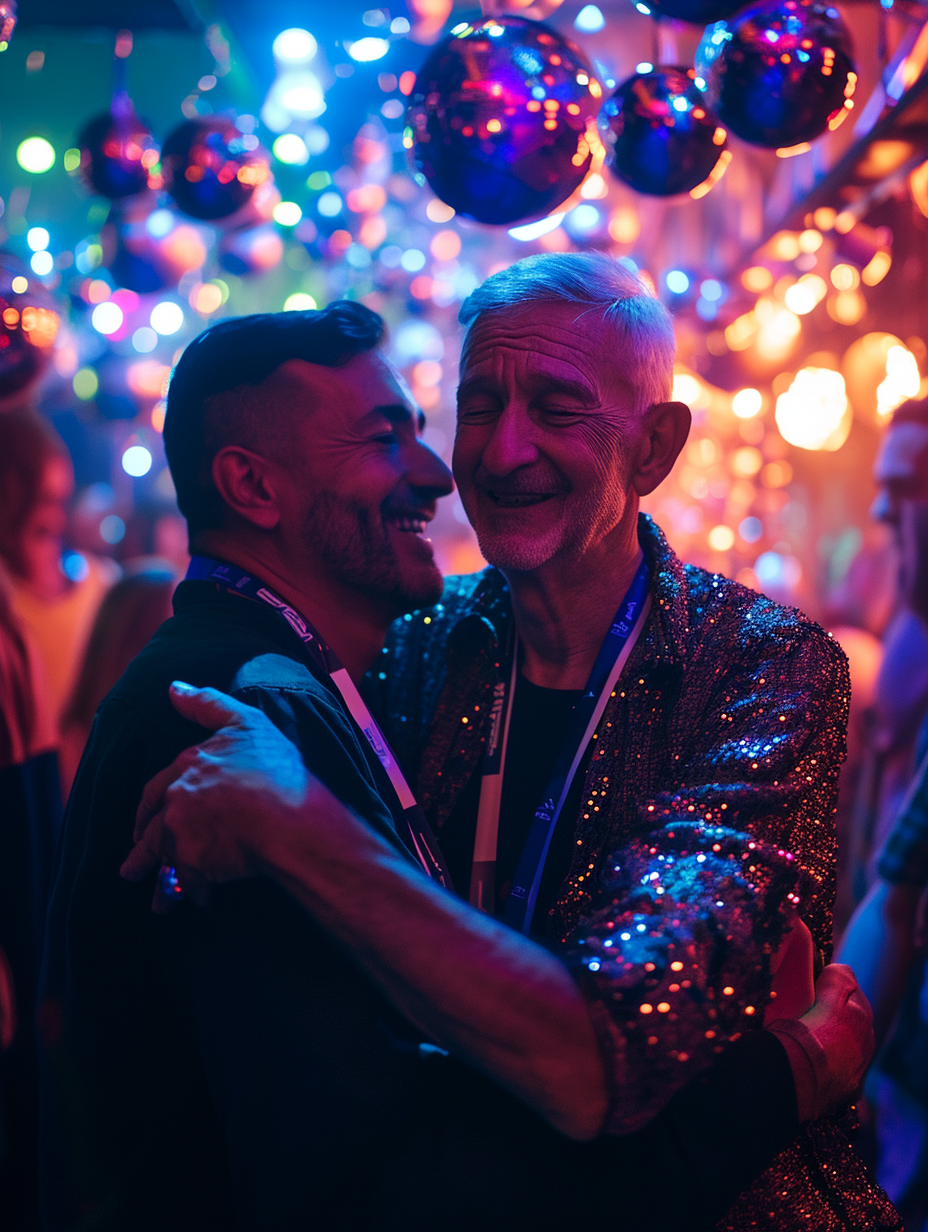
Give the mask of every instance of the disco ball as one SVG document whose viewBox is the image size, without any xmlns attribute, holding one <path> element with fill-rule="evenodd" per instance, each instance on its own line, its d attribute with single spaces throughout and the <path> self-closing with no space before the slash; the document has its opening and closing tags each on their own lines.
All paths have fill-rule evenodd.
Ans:
<svg viewBox="0 0 928 1232">
<path fill-rule="evenodd" d="M 697 69 L 709 85 L 709 100 L 720 120 L 745 141 L 769 148 L 786 148 L 813 140 L 827 129 L 836 127 L 848 114 L 857 79 L 853 64 L 850 35 L 837 9 L 821 0 L 763 0 L 744 9 L 727 22 L 718 22 L 706 29 L 696 57 Z"/>
<path fill-rule="evenodd" d="M 167 190 L 183 212 L 197 219 L 215 221 L 230 217 L 249 202 L 258 187 L 270 178 L 268 155 L 258 146 L 248 149 L 249 142 L 231 120 L 212 116 L 187 121 L 172 132 L 165 142 L 162 151 L 162 166 Z"/>
<path fill-rule="evenodd" d="M 111 200 L 119 200 L 159 185 L 153 181 L 152 171 L 159 158 L 158 148 L 147 125 L 137 116 L 128 98 L 116 96 L 112 109 L 90 120 L 81 131 L 77 143 L 80 149 L 82 178 L 91 190 Z"/>
<path fill-rule="evenodd" d="M 28 268 L 9 254 L 0 252 L 0 402 L 19 393 L 41 376 L 51 358 L 60 323 L 60 316 L 50 295 Z"/>
<path fill-rule="evenodd" d="M 696 83 L 701 80 L 694 69 L 661 67 L 648 72 L 636 74 L 621 84 L 604 105 L 600 118 L 600 128 L 605 140 L 609 165 L 615 175 L 640 193 L 667 196 L 689 191 L 705 181 L 716 165 L 725 147 L 726 133 L 707 106 L 704 89 Z"/>
<path fill-rule="evenodd" d="M 647 7 L 658 16 L 672 18 L 703 26 L 711 22 L 727 19 L 743 6 L 743 0 L 646 0 Z"/>
<path fill-rule="evenodd" d="M 599 143 L 595 122 L 603 91 L 582 51 L 542 23 L 511 15 L 460 23 L 430 54 L 420 70 L 411 98 L 404 141 L 419 172 L 442 200 L 461 214 L 484 223 L 506 225 L 548 213 L 571 195 L 587 174 Z"/>
</svg>

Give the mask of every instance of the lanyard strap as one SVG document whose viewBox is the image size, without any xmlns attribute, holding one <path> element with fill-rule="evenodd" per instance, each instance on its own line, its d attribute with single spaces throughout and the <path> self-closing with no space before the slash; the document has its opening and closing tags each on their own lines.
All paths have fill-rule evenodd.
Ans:
<svg viewBox="0 0 928 1232">
<path fill-rule="evenodd" d="M 208 580 L 231 592 L 241 594 L 271 606 L 285 619 L 315 663 L 324 671 L 338 692 L 345 706 L 388 775 L 402 809 L 409 833 L 411 848 L 427 874 L 446 888 L 451 889 L 452 885 L 446 864 L 422 810 L 416 800 L 388 743 L 350 676 L 335 653 L 310 623 L 283 599 L 257 579 L 234 566 L 196 554 L 191 559 L 186 575 L 186 580 Z"/>
<path fill-rule="evenodd" d="M 557 760 L 534 818 L 517 867 L 513 888 L 504 913 L 505 921 L 518 930 L 529 933 L 550 845 L 563 805 L 601 717 L 647 618 L 650 607 L 647 564 L 642 560 L 603 642 L 582 695 L 574 709 Z M 495 867 L 500 803 L 510 720 L 517 677 L 518 646 L 514 646 L 508 686 L 502 682 L 497 685 L 482 779 L 471 886 L 471 903 L 487 911 L 495 893 Z"/>
</svg>

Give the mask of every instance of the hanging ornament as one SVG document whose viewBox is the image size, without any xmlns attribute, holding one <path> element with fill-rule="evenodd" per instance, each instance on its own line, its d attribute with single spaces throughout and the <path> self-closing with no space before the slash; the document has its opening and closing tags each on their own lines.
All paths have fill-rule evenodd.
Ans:
<svg viewBox="0 0 928 1232">
<path fill-rule="evenodd" d="M 7 50 L 13 35 L 17 20 L 17 6 L 14 0 L 0 0 L 0 52 Z"/>
<path fill-rule="evenodd" d="M 49 294 L 30 270 L 9 254 L 0 252 L 0 402 L 23 391 L 41 376 L 51 358 L 60 323 L 60 317 Z"/>
<path fill-rule="evenodd" d="M 721 120 L 745 141 L 769 148 L 787 148 L 813 140 L 829 128 L 836 128 L 850 111 L 857 77 L 854 70 L 850 35 L 836 8 L 819 0 L 761 0 L 738 13 L 729 21 L 708 26 L 696 56 L 697 69 L 709 84 L 709 100 Z"/>
<path fill-rule="evenodd" d="M 163 144 L 162 163 L 167 189 L 180 209 L 194 218 L 211 221 L 228 218 L 248 203 L 258 186 L 266 182 L 270 176 L 268 155 L 259 145 L 249 149 L 250 141 L 229 119 L 212 116 L 187 121 L 174 130 Z"/>
<path fill-rule="evenodd" d="M 702 26 L 731 17 L 739 8 L 743 7 L 743 0 L 646 0 L 646 6 L 654 16 L 671 18 Z"/>
<path fill-rule="evenodd" d="M 404 144 L 411 149 L 416 168 L 440 198 L 461 214 L 489 224 L 507 225 L 548 213 L 572 194 L 584 179 L 601 147 L 594 122 L 603 92 L 582 52 L 542 23 L 509 15 L 460 23 L 429 55 L 418 75 L 410 103 Z"/>
<path fill-rule="evenodd" d="M 232 230 L 223 235 L 219 244 L 219 254 L 222 268 L 239 276 L 265 272 L 276 267 L 284 256 L 284 245 L 278 230 L 270 225 Z"/>
<path fill-rule="evenodd" d="M 710 177 L 725 147 L 727 134 L 707 107 L 704 86 L 700 87 L 695 69 L 660 67 L 646 73 L 638 73 L 626 80 L 606 102 L 600 116 L 600 127 L 607 149 L 607 160 L 614 174 L 638 192 L 660 196 L 668 196 L 690 191 Z"/>
<path fill-rule="evenodd" d="M 85 183 L 90 190 L 111 200 L 119 200 L 161 186 L 160 176 L 155 170 L 159 157 L 158 147 L 148 127 L 136 114 L 127 94 L 119 91 L 114 97 L 111 109 L 88 122 L 78 137 L 81 160 L 81 172 Z"/>
</svg>

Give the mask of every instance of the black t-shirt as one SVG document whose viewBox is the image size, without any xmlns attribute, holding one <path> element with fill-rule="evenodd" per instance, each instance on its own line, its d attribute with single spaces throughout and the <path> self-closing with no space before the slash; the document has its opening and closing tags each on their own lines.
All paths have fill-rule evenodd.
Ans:
<svg viewBox="0 0 928 1232">
<path fill-rule="evenodd" d="M 541 803 L 562 746 L 575 703 L 583 690 L 559 690 L 539 686 L 520 675 L 517 680 L 509 728 L 500 809 L 496 862 L 497 916 L 501 915 L 508 899 L 520 858 L 531 829 L 536 808 Z M 549 848 L 533 920 L 533 934 L 543 934 L 546 915 L 569 868 L 573 840 L 571 819 L 577 815 L 586 761 L 585 757 L 576 773 Z M 479 767 L 462 793 L 444 829 L 441 840 L 455 887 L 463 897 L 467 897 L 477 820 L 481 779 Z"/>
</svg>

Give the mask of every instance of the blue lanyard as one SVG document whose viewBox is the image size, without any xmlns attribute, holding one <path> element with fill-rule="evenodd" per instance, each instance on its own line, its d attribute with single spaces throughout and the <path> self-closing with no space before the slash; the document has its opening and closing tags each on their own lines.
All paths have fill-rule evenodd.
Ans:
<svg viewBox="0 0 928 1232">
<path fill-rule="evenodd" d="M 387 741 L 343 665 L 315 628 L 297 611 L 258 579 L 229 564 L 196 554 L 191 560 L 185 579 L 210 581 L 226 590 L 265 603 L 277 611 L 297 636 L 312 659 L 325 673 L 339 693 L 346 709 L 359 728 L 388 775 L 401 806 L 408 831 L 409 846 L 429 877 L 448 889 L 452 889 L 451 878 L 442 854 L 421 807 L 417 802 Z"/>
<path fill-rule="evenodd" d="M 534 819 L 516 871 L 513 888 L 503 914 L 505 922 L 521 932 L 529 933 L 550 845 L 568 792 L 618 679 L 642 629 L 650 607 L 647 564 L 643 559 L 603 642 L 582 695 L 574 709 L 559 754 Z M 498 811 L 505 757 L 505 746 L 516 678 L 518 649 L 514 646 L 509 684 L 499 684 L 493 706 L 494 738 L 488 741 L 489 757 L 485 760 L 481 796 L 481 812 L 486 792 Z M 493 862 L 484 870 L 483 877 L 495 872 L 495 823 L 492 834 Z M 476 901 L 479 892 L 472 876 L 471 903 L 485 905 Z M 480 821 L 478 817 L 478 839 L 475 844 L 475 858 L 480 844 Z M 485 903 L 488 893 L 485 883 L 481 895 Z M 483 859 L 490 853 L 484 846 Z"/>
</svg>

